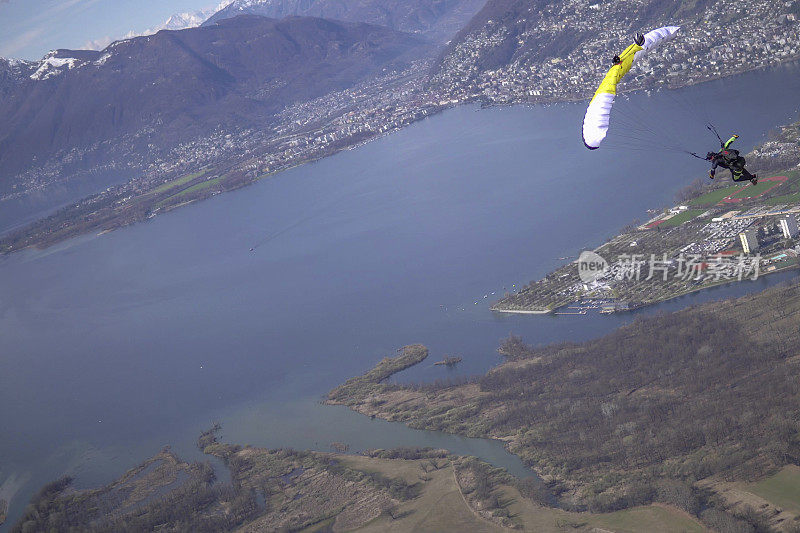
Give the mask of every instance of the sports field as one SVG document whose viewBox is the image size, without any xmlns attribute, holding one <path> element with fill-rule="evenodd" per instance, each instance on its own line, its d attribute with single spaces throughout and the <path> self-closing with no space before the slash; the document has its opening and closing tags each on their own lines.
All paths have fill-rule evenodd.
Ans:
<svg viewBox="0 0 800 533">
<path fill-rule="evenodd" d="M 689 209 L 674 216 L 664 221 L 661 225 L 664 227 L 675 227 L 680 225 L 693 219 L 698 216 L 705 211 L 701 209 Z"/>
<path fill-rule="evenodd" d="M 190 174 L 184 176 L 168 182 L 160 186 L 153 190 L 153 194 L 158 194 L 187 183 L 202 176 L 208 172 L 208 169 L 202 171 Z"/>
<path fill-rule="evenodd" d="M 772 205 L 787 204 L 793 204 L 800 203 L 800 172 L 796 171 L 787 171 L 788 180 L 779 192 L 781 192 L 781 196 L 776 196 L 765 200 L 765 203 Z"/>
<path fill-rule="evenodd" d="M 748 185 L 740 189 L 727 197 L 723 198 L 722 202 L 731 203 L 740 202 L 744 200 L 757 198 L 763 195 L 769 191 L 783 184 L 788 178 L 785 176 L 775 176 L 760 179 L 757 185 Z"/>
<path fill-rule="evenodd" d="M 178 192 L 170 196 L 156 204 L 156 207 L 161 207 L 171 200 L 182 198 L 216 185 L 221 181 L 222 177 L 217 177 L 199 183 Z"/>
<path fill-rule="evenodd" d="M 734 185 L 727 187 L 721 188 L 702 195 L 689 201 L 689 205 L 696 206 L 703 206 L 717 204 L 723 199 L 737 192 L 741 188 L 744 186 L 740 185 Z"/>
</svg>

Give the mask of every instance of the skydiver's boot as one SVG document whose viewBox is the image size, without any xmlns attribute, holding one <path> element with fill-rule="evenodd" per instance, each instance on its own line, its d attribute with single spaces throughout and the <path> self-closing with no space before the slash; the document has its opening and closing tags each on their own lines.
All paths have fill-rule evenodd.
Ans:
<svg viewBox="0 0 800 533">
<path fill-rule="evenodd" d="M 643 34 L 637 32 L 634 39 L 635 44 L 642 47 L 645 41 L 645 38 Z"/>
<path fill-rule="evenodd" d="M 758 177 L 757 174 L 754 174 L 750 181 L 751 181 L 752 185 L 757 185 L 758 181 Z"/>
</svg>

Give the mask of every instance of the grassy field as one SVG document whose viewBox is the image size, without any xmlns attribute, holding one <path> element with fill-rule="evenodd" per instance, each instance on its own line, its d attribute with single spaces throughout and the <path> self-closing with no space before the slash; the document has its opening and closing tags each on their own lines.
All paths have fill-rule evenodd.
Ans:
<svg viewBox="0 0 800 533">
<path fill-rule="evenodd" d="M 401 505 L 394 520 L 385 514 L 356 531 L 362 532 L 405 532 L 409 531 L 494 533 L 507 530 L 476 515 L 465 503 L 455 479 L 452 464 L 431 473 L 430 481 L 425 482 L 424 490 L 418 497 Z M 358 468 L 378 471 L 389 477 L 406 477 L 409 467 L 419 474 L 419 461 L 381 460 L 366 458 L 352 458 L 353 465 L 357 464 Z"/>
<path fill-rule="evenodd" d="M 704 210 L 696 209 L 689 209 L 670 218 L 660 225 L 666 227 L 674 227 L 682 224 L 689 221 L 698 216 L 704 212 Z"/>
<path fill-rule="evenodd" d="M 738 185 L 731 186 L 711 191 L 689 201 L 688 204 L 694 206 L 702 206 L 713 205 L 719 202 L 724 198 L 734 193 L 743 186 Z"/>
<path fill-rule="evenodd" d="M 594 526 L 620 533 L 627 532 L 652 531 L 669 532 L 703 532 L 708 530 L 687 514 L 672 508 L 656 506 L 647 506 L 601 515 L 594 515 L 589 522 Z"/>
<path fill-rule="evenodd" d="M 190 174 L 176 179 L 163 184 L 152 191 L 153 194 L 159 194 L 166 191 L 171 189 L 185 184 L 206 174 L 210 170 L 208 169 L 202 171 Z"/>
<path fill-rule="evenodd" d="M 727 482 L 720 480 L 709 479 L 699 482 L 700 487 L 709 488 L 722 498 L 730 508 L 743 512 L 749 509 L 756 509 L 760 511 L 775 531 L 795 531 L 790 528 L 786 529 L 787 525 L 793 526 L 800 523 L 800 467 L 793 465 L 787 465 L 776 474 L 765 478 L 760 481 L 751 483 L 741 482 Z"/>
<path fill-rule="evenodd" d="M 800 203 L 800 191 L 792 193 L 774 197 L 766 199 L 764 203 L 769 205 L 790 204 Z"/>
<path fill-rule="evenodd" d="M 777 186 L 780 187 L 784 183 L 773 181 L 762 180 L 756 185 L 750 185 L 743 188 L 731 197 L 732 199 L 755 198 L 762 194 L 769 189 L 774 188 Z"/>
<path fill-rule="evenodd" d="M 551 508 L 542 507 L 521 496 L 517 489 L 509 486 L 502 486 L 498 489 L 510 514 L 523 531 L 549 532 L 584 531 L 594 528 L 608 529 L 618 532 L 658 531 L 667 533 L 674 532 L 702 532 L 706 530 L 700 523 L 685 513 L 671 507 L 650 505 L 607 514 L 573 513 Z M 453 532 L 498 532 L 507 530 L 481 517 L 467 505 L 456 482 L 452 465 L 448 464 L 432 473 L 419 497 L 403 504 L 398 511 L 396 520 L 384 515 L 357 530 L 363 532 L 404 532 L 408 531 Z M 349 466 L 363 470 L 376 471 L 388 477 L 401 477 L 409 482 L 418 477 L 420 461 L 387 460 L 355 456 L 342 460 Z"/>
<path fill-rule="evenodd" d="M 173 200 L 182 198 L 216 185 L 221 181 L 222 177 L 219 177 L 210 179 L 194 185 L 168 197 L 157 204 L 156 207 L 160 207 Z"/>
<path fill-rule="evenodd" d="M 790 171 L 785 174 L 789 178 L 781 188 L 782 195 L 778 196 L 774 196 L 765 200 L 765 203 L 770 205 L 787 204 L 800 203 L 800 172 L 796 171 Z"/>
<path fill-rule="evenodd" d="M 413 460 L 386 459 L 353 455 L 341 455 L 340 460 L 343 464 L 349 467 L 366 472 L 375 472 L 393 478 L 398 478 L 412 484 L 421 481 L 419 477 L 422 471 L 420 465 L 425 461 Z M 449 462 L 442 458 L 441 463 Z"/>
<path fill-rule="evenodd" d="M 800 513 L 800 467 L 791 465 L 784 468 L 775 475 L 767 478 L 759 482 L 747 484 L 745 487 L 747 491 L 757 495 L 766 500 L 775 504 L 780 507 Z"/>
<path fill-rule="evenodd" d="M 516 489 L 506 486 L 504 496 L 510 500 L 509 511 L 516 516 L 524 531 L 538 531 L 547 532 L 580 530 L 584 531 L 596 528 L 622 533 L 627 532 L 656 531 L 667 533 L 672 532 L 702 532 L 707 530 L 701 524 L 686 513 L 670 507 L 651 505 L 633 508 L 617 512 L 600 514 L 567 512 L 557 509 L 541 507 L 522 497 Z"/>
</svg>

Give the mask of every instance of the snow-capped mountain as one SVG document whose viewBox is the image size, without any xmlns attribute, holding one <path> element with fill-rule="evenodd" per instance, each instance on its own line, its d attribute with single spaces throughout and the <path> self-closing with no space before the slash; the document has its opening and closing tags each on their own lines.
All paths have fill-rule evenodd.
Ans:
<svg viewBox="0 0 800 533">
<path fill-rule="evenodd" d="M 223 126 L 231 130 L 265 126 L 285 106 L 349 87 L 398 64 L 431 53 L 430 45 L 422 39 L 383 27 L 306 17 L 289 17 L 279 21 L 265 17 L 245 16 L 222 21 L 214 26 L 171 31 L 114 42 L 103 50 L 54 50 L 37 62 L 0 60 L 0 184 L 28 168 L 34 162 L 40 164 L 56 154 L 91 147 L 117 138 L 137 139 L 140 132 L 146 132 L 148 142 L 129 146 L 126 158 L 149 157 L 150 144 L 164 148 L 204 136 Z M 98 152 L 83 162 L 103 165 L 104 152 Z M 72 171 L 79 171 L 78 162 L 72 161 Z"/>
<path fill-rule="evenodd" d="M 224 0 L 215 7 L 173 14 L 163 23 L 141 31 L 137 31 L 131 30 L 124 35 L 122 39 L 128 39 L 141 36 L 151 35 L 163 30 L 179 30 L 192 28 L 200 26 L 210 17 L 219 11 L 227 7 L 233 0 Z M 84 44 L 84 48 L 99 50 L 103 49 L 115 40 L 108 36 L 102 38 L 89 40 Z"/>
<path fill-rule="evenodd" d="M 163 29 L 170 30 L 179 30 L 199 26 L 210 16 L 215 12 L 210 9 L 191 12 L 187 12 L 175 14 L 168 18 L 165 23 L 158 27 L 159 30 Z"/>
<path fill-rule="evenodd" d="M 209 8 L 195 11 L 178 13 L 171 15 L 164 23 L 140 32 L 129 31 L 124 38 L 130 38 L 140 36 L 152 35 L 162 30 L 179 30 L 197 27 L 199 26 L 215 13 L 227 6 L 229 2 L 223 2 L 215 8 Z"/>
<path fill-rule="evenodd" d="M 80 67 L 98 60 L 100 53 L 95 51 L 87 50 L 54 50 L 46 54 L 43 59 L 38 62 L 30 62 L 31 65 L 35 66 L 35 70 L 29 75 L 30 79 L 41 81 L 46 80 L 59 75 L 68 70 Z"/>
<path fill-rule="evenodd" d="M 37 62 L 12 59 L 0 58 L 0 96 L 4 96 L 14 88 L 25 81 L 38 66 Z"/>
<path fill-rule="evenodd" d="M 154 28 L 143 33 L 144 34 L 151 34 L 161 30 L 180 30 L 199 26 L 215 13 L 226 7 L 231 2 L 224 2 L 213 8 L 208 8 L 200 10 L 173 14 L 162 24 Z"/>
</svg>

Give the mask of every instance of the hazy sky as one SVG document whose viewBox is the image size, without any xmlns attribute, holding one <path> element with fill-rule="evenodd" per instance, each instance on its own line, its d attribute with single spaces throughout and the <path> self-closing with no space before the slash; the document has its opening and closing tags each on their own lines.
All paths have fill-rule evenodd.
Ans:
<svg viewBox="0 0 800 533">
<path fill-rule="evenodd" d="M 101 45 L 122 37 L 130 31 L 138 33 L 161 24 L 170 16 L 176 13 L 214 7 L 220 0 L 0 0 L 0 57 L 38 59 L 50 50 L 60 48 L 86 48 L 94 44 Z"/>
</svg>

